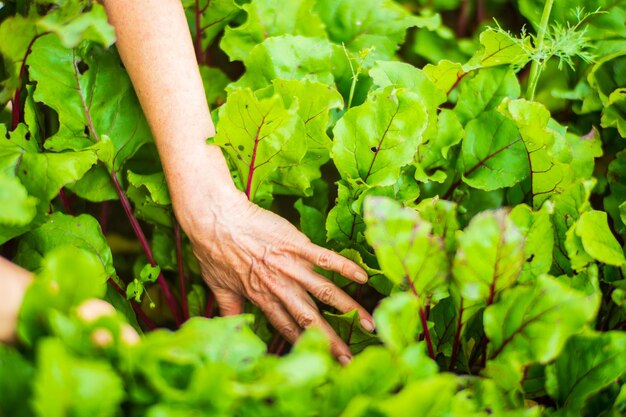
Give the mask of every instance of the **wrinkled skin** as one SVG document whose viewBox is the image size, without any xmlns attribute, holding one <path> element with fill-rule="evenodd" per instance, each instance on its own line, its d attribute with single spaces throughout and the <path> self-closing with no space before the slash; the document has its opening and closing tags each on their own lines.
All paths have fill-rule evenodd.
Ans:
<svg viewBox="0 0 626 417">
<path fill-rule="evenodd" d="M 309 293 L 323 303 L 334 307 L 343 313 L 357 309 L 364 327 L 369 330 L 375 329 L 371 315 L 340 288 L 313 270 L 314 266 L 339 273 L 347 278 L 363 284 L 367 278 L 365 271 L 353 262 L 329 250 L 313 244 L 309 239 L 283 218 L 251 203 L 241 194 L 210 207 L 211 214 L 195 225 L 189 234 L 195 254 L 199 261 L 204 279 L 215 295 L 222 315 L 240 314 L 243 310 L 244 298 L 248 299 L 261 309 L 278 332 L 290 342 L 294 342 L 305 327 L 318 326 L 329 336 L 333 354 L 344 364 L 351 359 L 350 350 L 323 318 Z"/>
</svg>

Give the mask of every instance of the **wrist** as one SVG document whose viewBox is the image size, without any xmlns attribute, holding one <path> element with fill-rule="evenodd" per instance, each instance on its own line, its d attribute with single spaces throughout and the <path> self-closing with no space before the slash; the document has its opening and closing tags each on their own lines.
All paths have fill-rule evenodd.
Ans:
<svg viewBox="0 0 626 417">
<path fill-rule="evenodd" d="M 0 303 L 0 342 L 15 342 L 17 335 L 17 326 L 19 313 L 23 298 L 25 293 L 32 281 L 32 274 L 0 256 L 0 294 L 3 299 Z"/>
</svg>

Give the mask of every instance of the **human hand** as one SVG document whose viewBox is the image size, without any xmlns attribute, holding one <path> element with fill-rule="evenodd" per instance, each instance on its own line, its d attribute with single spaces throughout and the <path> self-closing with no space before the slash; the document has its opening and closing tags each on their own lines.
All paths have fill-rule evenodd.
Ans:
<svg viewBox="0 0 626 417">
<path fill-rule="evenodd" d="M 323 318 L 309 293 L 322 302 L 344 312 L 357 309 L 364 328 L 373 332 L 374 328 L 372 316 L 347 294 L 333 283 L 314 271 L 314 266 L 339 273 L 345 277 L 359 283 L 366 283 L 367 273 L 353 262 L 329 250 L 316 245 L 286 220 L 249 202 L 244 195 L 237 192 L 227 198 L 216 199 L 202 216 L 192 214 L 194 220 L 184 228 L 190 238 L 194 252 L 199 261 L 204 279 L 214 294 L 223 315 L 242 314 L 244 297 L 250 300 L 262 310 L 276 330 L 292 344 L 304 328 L 317 325 L 329 336 L 332 353 L 345 365 L 351 358 L 350 350 Z"/>
</svg>

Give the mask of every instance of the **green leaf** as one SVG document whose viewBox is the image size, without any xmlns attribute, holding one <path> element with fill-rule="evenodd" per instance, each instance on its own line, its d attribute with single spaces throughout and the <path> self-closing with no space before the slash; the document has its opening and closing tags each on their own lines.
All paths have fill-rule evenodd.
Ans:
<svg viewBox="0 0 626 417">
<path fill-rule="evenodd" d="M 378 335 L 385 345 L 391 350 L 396 352 L 400 352 L 413 343 L 422 331 L 419 314 L 420 304 L 416 297 L 408 293 L 398 292 L 382 300 L 373 315 L 377 330 Z"/>
<path fill-rule="evenodd" d="M 514 185 L 526 178 L 529 172 L 528 161 L 523 141 L 515 124 L 505 117 L 494 111 L 490 111 L 481 114 L 478 118 L 471 121 L 467 124 L 462 148 L 461 159 L 463 170 L 463 181 L 473 187 L 489 191 Z"/>
<path fill-rule="evenodd" d="M 585 301 L 586 295 L 571 288 L 548 276 L 541 276 L 533 286 L 518 286 L 504 292 L 498 302 L 488 307 L 484 313 L 484 328 L 489 341 L 488 358 L 503 360 L 508 357 L 523 363 L 539 362 L 545 364 L 558 356 L 569 337 L 579 332 L 596 315 L 595 307 Z"/>
<path fill-rule="evenodd" d="M 590 396 L 611 384 L 616 384 L 618 379 L 624 375 L 626 368 L 626 335 L 622 332 L 616 332 L 598 333 L 594 332 L 575 336 L 569 340 L 563 351 L 554 364 L 549 365 L 546 370 L 546 389 L 562 411 L 564 415 L 578 415 Z"/>
<path fill-rule="evenodd" d="M 405 33 L 408 28 L 417 25 L 421 26 L 427 23 L 418 17 L 412 15 L 404 8 L 390 0 L 374 0 L 365 2 L 353 0 L 317 0 L 315 8 L 326 27 L 330 39 L 337 44 L 345 44 L 349 50 L 356 52 L 372 47 L 376 48 L 371 58 L 375 60 L 389 59 L 394 56 L 397 49 L 404 39 Z"/>
<path fill-rule="evenodd" d="M 442 240 L 431 233 L 432 228 L 431 224 L 421 219 L 417 212 L 410 208 L 403 208 L 400 203 L 388 198 L 371 197 L 366 200 L 364 217 L 367 226 L 366 235 L 368 242 L 373 246 L 382 269 L 386 276 L 394 283 L 405 288 L 408 284 L 423 304 L 433 297 L 439 297 L 447 285 L 448 260 Z"/>
<path fill-rule="evenodd" d="M 619 133 L 622 138 L 626 138 L 626 88 L 620 88 L 615 90 L 609 95 L 608 100 L 602 112 L 601 126 L 604 128 L 613 127 L 617 128 Z"/>
<path fill-rule="evenodd" d="M 523 43 L 524 47 L 502 32 L 489 28 L 480 34 L 480 42 L 482 49 L 469 61 L 468 66 L 489 67 L 503 65 L 511 65 L 515 68 L 519 69 L 526 65 L 529 60 L 529 56 L 528 51 L 532 50 L 532 46 L 530 43 L 530 38 L 524 38 Z"/>
<path fill-rule="evenodd" d="M 46 333 L 47 315 L 50 310 L 58 310 L 65 313 L 88 298 L 99 298 L 105 295 L 108 276 L 103 270 L 101 261 L 95 253 L 73 246 L 66 245 L 57 247 L 49 251 L 41 262 L 41 267 L 33 283 L 25 294 L 20 311 L 20 319 L 18 323 L 18 333 L 20 340 L 28 345 L 32 346 L 35 339 Z"/>
<path fill-rule="evenodd" d="M 505 97 L 516 98 L 520 95 L 520 87 L 514 72 L 511 69 L 495 67 L 478 70 L 473 78 L 466 77 L 461 84 L 458 100 L 454 110 L 457 114 L 461 123 L 465 125 L 471 120 L 478 117 L 482 113 L 496 108 Z"/>
<path fill-rule="evenodd" d="M 609 228 L 606 212 L 591 210 L 582 214 L 577 222 L 575 231 L 576 235 L 580 237 L 585 252 L 595 259 L 599 261 L 610 265 L 621 266 L 626 262 L 623 251 L 621 247 L 612 233 Z"/>
<path fill-rule="evenodd" d="M 0 369 L 2 369 L 3 375 L 10 376 L 10 378 L 5 377 L 0 379 L 0 388 L 4 394 L 0 398 L 0 416 L 28 417 L 33 415 L 31 405 L 24 400 L 31 397 L 32 386 L 31 384 L 35 370 L 33 364 L 18 352 L 15 347 L 0 344 Z"/>
<path fill-rule="evenodd" d="M 503 209 L 494 211 L 483 212 L 475 216 L 463 232 L 457 236 L 458 246 L 457 253 L 453 265 L 453 274 L 454 282 L 463 297 L 469 300 L 493 301 L 496 294 L 514 284 L 519 276 L 524 258 L 524 237 Z"/>
<path fill-rule="evenodd" d="M 13 93 L 15 89 L 21 87 L 21 68 L 30 62 L 25 62 L 28 58 L 29 48 L 43 36 L 52 32 L 66 48 L 76 47 L 83 39 L 98 42 L 107 47 L 111 45 L 115 39 L 113 27 L 108 24 L 106 14 L 102 5 L 98 4 L 88 4 L 91 8 L 87 9 L 87 2 L 81 1 L 65 1 L 62 7 L 54 7 L 50 13 L 44 16 L 32 15 L 28 17 L 17 15 L 8 18 L 0 24 L 0 53 L 5 57 L 4 62 L 9 76 L 1 84 L 5 87 L 0 93 L 0 102 L 5 102 Z"/>
<path fill-rule="evenodd" d="M 0 173 L 0 207 L 2 207 L 0 214 L 0 223 L 4 226 L 24 226 L 30 223 L 35 218 L 38 199 L 28 195 L 27 190 L 17 178 L 8 176 L 4 174 Z"/>
<path fill-rule="evenodd" d="M 294 206 L 300 216 L 300 229 L 311 241 L 317 245 L 324 245 L 326 241 L 325 224 L 325 215 L 315 208 L 304 204 L 302 199 L 298 199 Z"/>
<path fill-rule="evenodd" d="M 296 166 L 288 167 L 276 173 L 277 180 L 273 182 L 275 193 L 284 193 L 309 196 L 313 191 L 311 183 L 321 177 L 320 167 L 328 162 L 331 141 L 326 132 L 329 124 L 330 111 L 343 107 L 343 99 L 336 89 L 328 85 L 307 80 L 273 80 L 274 91 L 281 96 L 286 108 L 290 107 L 297 101 L 298 114 L 304 125 L 305 130 L 307 151 L 301 162 Z"/>
<path fill-rule="evenodd" d="M 308 80 L 320 82 L 326 84 L 332 84 L 334 80 L 332 73 L 332 58 L 333 52 L 332 45 L 327 39 L 288 35 L 282 35 L 267 39 L 253 48 L 244 60 L 246 71 L 242 77 L 236 82 L 231 84 L 230 89 L 241 87 L 248 87 L 256 90 L 270 85 L 274 79 L 297 80 Z"/>
<path fill-rule="evenodd" d="M 323 313 L 324 318 L 331 326 L 335 332 L 349 347 L 352 353 L 355 354 L 359 353 L 368 346 L 377 342 L 376 338 L 361 326 L 359 315 L 357 309 L 350 312 L 342 314 L 335 314 L 327 312 Z"/>
<path fill-rule="evenodd" d="M 221 104 L 226 100 L 226 87 L 231 81 L 226 74 L 219 69 L 202 65 L 199 67 L 204 89 L 208 104 L 211 106 L 216 103 Z"/>
<path fill-rule="evenodd" d="M 453 404 L 450 400 L 453 396 L 457 386 L 455 379 L 453 375 L 444 373 L 433 376 L 429 378 L 411 382 L 399 393 L 375 404 L 375 408 L 381 411 L 385 416 L 404 417 L 418 416 L 441 417 L 447 416 Z"/>
<path fill-rule="evenodd" d="M 17 176 L 30 195 L 39 199 L 39 206 L 42 211 L 48 209 L 48 205 L 53 198 L 58 195 L 61 188 L 80 179 L 97 161 L 96 154 L 90 150 L 74 152 L 53 153 L 49 152 L 40 152 L 36 143 L 32 140 L 28 140 L 26 126 L 21 123 L 10 135 L 8 139 L 1 134 L 5 131 L 4 125 L 0 125 L 0 171 L 11 177 Z"/>
<path fill-rule="evenodd" d="M 422 71 L 427 75 L 440 91 L 444 92 L 447 96 L 451 90 L 466 74 L 461 64 L 447 60 L 440 60 L 437 65 L 427 64 Z"/>
<path fill-rule="evenodd" d="M 345 181 L 337 181 L 338 193 L 335 205 L 328 214 L 326 221 L 327 239 L 342 242 L 359 242 L 365 228 L 365 224 L 361 215 L 361 207 L 359 198 L 366 190 L 366 186 L 355 186 Z"/>
<path fill-rule="evenodd" d="M 234 0 L 201 0 L 197 2 L 200 20 L 201 46 L 202 50 L 206 50 L 217 36 L 228 24 L 231 21 L 238 16 L 241 8 Z M 193 27 L 192 32 L 196 37 L 198 32 L 195 23 L 196 13 L 195 6 L 196 0 L 185 0 L 183 3 L 186 9 L 188 21 L 193 22 Z"/>
<path fill-rule="evenodd" d="M 322 38 L 326 37 L 324 26 L 316 12 L 312 10 L 315 4 L 314 0 L 298 0 L 285 3 L 277 3 L 270 0 L 255 0 L 241 7 L 247 12 L 247 19 L 243 25 L 233 28 L 227 27 L 219 46 L 227 53 L 231 60 L 244 60 L 256 45 L 271 37 L 283 35 L 298 35 L 315 38 Z"/>
<path fill-rule="evenodd" d="M 553 261 L 554 232 L 551 220 L 551 206 L 545 205 L 538 212 L 533 212 L 531 208 L 522 204 L 513 208 L 509 217 L 522 234 L 525 240 L 522 270 L 518 278 L 518 282 L 522 283 L 534 280 L 541 275 L 549 272 Z"/>
<path fill-rule="evenodd" d="M 15 261 L 26 268 L 32 270 L 40 268 L 48 253 L 56 248 L 68 245 L 85 250 L 94 254 L 100 265 L 98 275 L 109 277 L 116 276 L 111 251 L 103 235 L 98 222 L 92 216 L 85 214 L 75 217 L 57 212 L 49 216 L 43 224 L 30 232 L 21 239 Z"/>
<path fill-rule="evenodd" d="M 440 105 L 446 101 L 446 95 L 441 91 L 437 87 L 430 79 L 424 71 L 420 70 L 409 64 L 400 62 L 388 61 L 377 61 L 369 73 L 373 80 L 374 84 L 382 88 L 392 85 L 398 88 L 403 88 L 419 95 L 426 108 L 428 116 L 428 126 L 424 134 L 426 140 L 434 137 L 437 131 L 437 115 Z"/>
<path fill-rule="evenodd" d="M 37 416 L 61 417 L 69 415 L 84 416 L 113 417 L 117 415 L 118 409 L 124 397 L 124 384 L 109 363 L 101 360 L 86 359 L 77 357 L 71 354 L 59 340 L 47 339 L 40 344 L 37 351 L 37 359 L 38 365 L 33 385 L 34 394 L 33 405 Z"/>
<path fill-rule="evenodd" d="M 513 121 L 519 130 L 524 146 L 523 153 L 527 155 L 531 180 L 531 199 L 535 208 L 540 207 L 543 202 L 562 187 L 568 186 L 564 177 L 566 169 L 556 157 L 554 150 L 564 146 L 564 138 L 548 126 L 550 121 L 550 113 L 542 104 L 521 99 L 515 100 L 505 99 L 498 110 Z"/>
<path fill-rule="evenodd" d="M 166 181 L 163 172 L 145 175 L 136 174 L 129 170 L 128 175 L 129 186 L 127 195 L 133 204 L 136 216 L 150 223 L 168 227 L 172 227 L 172 222 L 171 201 Z"/>
<path fill-rule="evenodd" d="M 297 165 L 305 155 L 306 147 L 303 123 L 297 113 L 298 108 L 295 104 L 286 109 L 279 95 L 275 95 L 266 99 L 257 99 L 250 89 L 239 89 L 231 93 L 226 104 L 220 108 L 220 115 L 215 143 L 224 148 L 235 164 L 244 183 L 247 195 L 253 201 L 256 192 L 261 184 L 275 171 Z"/>
<path fill-rule="evenodd" d="M 359 179 L 370 185 L 392 185 L 398 180 L 401 168 L 411 162 L 417 146 L 421 142 L 427 123 L 427 115 L 422 101 L 416 93 L 388 87 L 371 95 L 365 103 L 360 106 L 349 109 L 336 125 L 333 131 L 334 141 L 331 155 L 343 179 Z"/>
<path fill-rule="evenodd" d="M 56 38 L 47 36 L 37 42 L 29 59 L 31 78 L 38 82 L 34 98 L 54 109 L 59 115 L 59 131 L 46 141 L 46 148 L 54 151 L 77 150 L 93 146 L 98 141 L 105 141 L 104 136 L 110 137 L 111 142 L 109 151 L 98 156 L 108 165 L 117 170 L 124 162 L 135 154 L 140 147 L 151 140 L 150 131 L 133 89 L 131 82 L 116 53 L 112 50 L 107 51 L 94 45 L 78 49 L 68 49 L 62 46 Z"/>
</svg>

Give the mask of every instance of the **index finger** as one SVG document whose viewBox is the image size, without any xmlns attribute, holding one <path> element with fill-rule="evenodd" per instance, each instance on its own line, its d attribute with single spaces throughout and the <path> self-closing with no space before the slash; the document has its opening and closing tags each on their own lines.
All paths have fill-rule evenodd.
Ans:
<svg viewBox="0 0 626 417">
<path fill-rule="evenodd" d="M 331 250 L 313 244 L 309 244 L 305 248 L 302 254 L 305 259 L 313 264 L 318 266 L 324 269 L 336 272 L 349 279 L 362 284 L 367 282 L 368 276 L 365 270 L 352 261 L 338 254 Z"/>
</svg>

